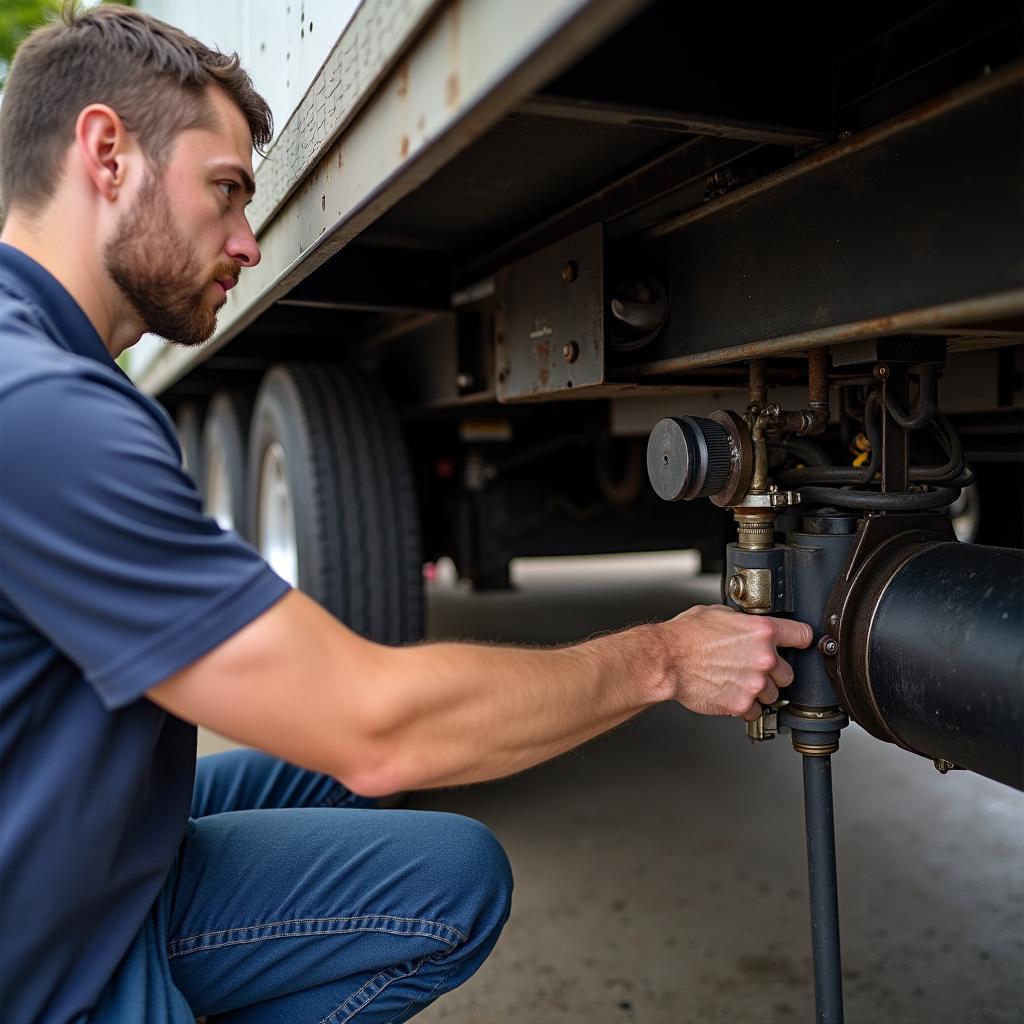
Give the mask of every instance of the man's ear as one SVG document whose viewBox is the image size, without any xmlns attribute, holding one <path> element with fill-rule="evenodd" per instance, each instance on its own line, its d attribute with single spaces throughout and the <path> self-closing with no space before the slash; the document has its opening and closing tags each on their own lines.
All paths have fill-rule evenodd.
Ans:
<svg viewBox="0 0 1024 1024">
<path fill-rule="evenodd" d="M 128 135 L 120 118 L 116 112 L 104 104 L 91 104 L 81 110 L 76 122 L 75 143 L 78 155 L 84 168 L 98 191 L 104 198 L 113 201 L 125 182 L 127 166 Z"/>
</svg>

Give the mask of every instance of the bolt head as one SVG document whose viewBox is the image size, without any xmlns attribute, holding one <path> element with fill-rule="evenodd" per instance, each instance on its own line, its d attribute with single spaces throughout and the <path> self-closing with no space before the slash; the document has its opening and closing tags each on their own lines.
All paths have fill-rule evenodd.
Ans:
<svg viewBox="0 0 1024 1024">
<path fill-rule="evenodd" d="M 574 282 L 578 276 L 578 264 L 574 261 L 568 261 L 563 267 L 561 273 L 561 277 L 564 282 L 569 283 Z"/>
<path fill-rule="evenodd" d="M 744 591 L 744 583 L 743 579 L 740 575 L 736 574 L 730 578 L 728 585 L 729 594 L 737 603 L 743 595 Z"/>
<path fill-rule="evenodd" d="M 566 362 L 573 363 L 577 360 L 579 353 L 579 348 L 576 342 L 568 342 L 563 346 L 562 353 Z"/>
<path fill-rule="evenodd" d="M 837 613 L 833 613 L 829 615 L 828 621 L 830 626 L 834 626 L 838 624 L 839 619 Z"/>
<path fill-rule="evenodd" d="M 818 649 L 820 653 L 828 657 L 835 656 L 838 651 L 838 644 L 836 640 L 829 636 L 823 636 L 818 644 Z"/>
</svg>

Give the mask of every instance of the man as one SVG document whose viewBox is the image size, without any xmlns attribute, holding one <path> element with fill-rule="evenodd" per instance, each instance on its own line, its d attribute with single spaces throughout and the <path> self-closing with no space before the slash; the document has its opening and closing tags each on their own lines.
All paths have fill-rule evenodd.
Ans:
<svg viewBox="0 0 1024 1024">
<path fill-rule="evenodd" d="M 271 140 L 270 112 L 237 62 L 130 8 L 101 7 L 39 31 L 21 45 L 0 113 L 0 179 L 6 218 L 0 242 L 0 516 L 0 669 L 2 792 L 0 943 L 5 1022 L 177 1022 L 214 1014 L 232 1021 L 402 1021 L 470 976 L 491 950 L 507 915 L 511 885 L 506 859 L 493 837 L 477 823 L 451 815 L 375 810 L 375 797 L 400 790 L 459 784 L 508 775 L 560 754 L 661 701 L 676 700 L 697 713 L 754 717 L 793 677 L 776 647 L 808 645 L 808 626 L 701 606 L 665 622 L 549 652 L 444 643 L 391 649 L 360 638 L 278 578 L 250 547 L 203 516 L 165 412 L 131 385 L 112 360 L 148 330 L 189 345 L 209 338 L 227 291 L 260 254 L 244 212 L 253 190 L 252 149 Z M 194 763 L 197 722 L 257 749 Z"/>
</svg>

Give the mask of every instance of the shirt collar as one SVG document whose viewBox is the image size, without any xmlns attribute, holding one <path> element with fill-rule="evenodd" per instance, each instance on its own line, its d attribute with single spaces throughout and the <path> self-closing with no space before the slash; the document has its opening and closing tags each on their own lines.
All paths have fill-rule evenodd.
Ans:
<svg viewBox="0 0 1024 1024">
<path fill-rule="evenodd" d="M 96 360 L 104 365 L 117 367 L 95 328 L 80 306 L 61 283 L 40 264 L 16 248 L 0 242 L 0 282 L 34 304 L 40 310 L 47 333 L 58 346 L 70 352 Z"/>
</svg>

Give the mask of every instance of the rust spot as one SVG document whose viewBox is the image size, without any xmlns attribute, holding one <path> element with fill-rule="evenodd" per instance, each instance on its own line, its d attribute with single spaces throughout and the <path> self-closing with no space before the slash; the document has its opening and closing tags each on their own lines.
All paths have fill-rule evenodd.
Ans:
<svg viewBox="0 0 1024 1024">
<path fill-rule="evenodd" d="M 343 168 L 344 164 L 343 153 L 339 150 L 337 158 L 337 165 L 339 172 Z"/>
<path fill-rule="evenodd" d="M 458 104 L 460 87 L 459 78 L 457 72 L 453 72 L 446 78 L 446 104 L 449 108 L 453 108 Z"/>
<path fill-rule="evenodd" d="M 421 114 L 417 121 L 417 130 L 421 133 L 425 132 L 426 124 L 426 120 L 425 115 Z"/>
<path fill-rule="evenodd" d="M 403 159 L 408 155 L 410 148 L 410 142 L 408 136 L 402 135 L 400 143 L 400 155 Z"/>
<path fill-rule="evenodd" d="M 534 342 L 535 361 L 537 370 L 537 378 L 540 389 L 545 390 L 549 387 L 551 372 L 550 364 L 551 350 L 550 340 L 545 339 Z"/>
<path fill-rule="evenodd" d="M 397 84 L 397 94 L 399 98 L 404 98 L 408 95 L 409 87 L 409 68 L 408 63 L 403 63 L 396 72 Z"/>
</svg>

